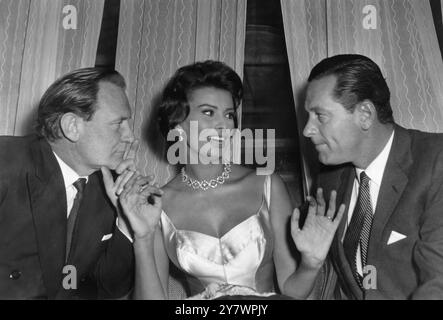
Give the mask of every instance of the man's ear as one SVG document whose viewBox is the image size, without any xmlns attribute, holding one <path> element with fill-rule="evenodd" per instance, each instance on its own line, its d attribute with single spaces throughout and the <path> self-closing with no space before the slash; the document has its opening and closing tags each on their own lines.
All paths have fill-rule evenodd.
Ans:
<svg viewBox="0 0 443 320">
<path fill-rule="evenodd" d="M 73 113 L 69 112 L 62 115 L 60 122 L 60 126 L 62 133 L 64 137 L 72 142 L 74 142 L 78 141 L 79 137 L 82 130 L 82 123 L 83 119 L 77 115 Z"/>
<path fill-rule="evenodd" d="M 369 100 L 365 100 L 357 104 L 356 109 L 358 117 L 358 121 L 362 129 L 365 131 L 369 130 L 372 126 L 377 116 L 376 109 L 373 103 Z"/>
</svg>

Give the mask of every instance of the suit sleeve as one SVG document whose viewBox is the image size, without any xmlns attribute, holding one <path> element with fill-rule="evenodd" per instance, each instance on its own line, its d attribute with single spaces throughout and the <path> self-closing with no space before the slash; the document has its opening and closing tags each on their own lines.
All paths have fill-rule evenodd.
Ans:
<svg viewBox="0 0 443 320">
<path fill-rule="evenodd" d="M 443 299 L 443 152 L 441 152 L 434 163 L 433 175 L 434 179 L 429 190 L 424 213 L 420 222 L 420 240 L 418 241 L 413 254 L 413 258 L 418 270 L 419 285 L 412 295 L 411 299 Z"/>
</svg>

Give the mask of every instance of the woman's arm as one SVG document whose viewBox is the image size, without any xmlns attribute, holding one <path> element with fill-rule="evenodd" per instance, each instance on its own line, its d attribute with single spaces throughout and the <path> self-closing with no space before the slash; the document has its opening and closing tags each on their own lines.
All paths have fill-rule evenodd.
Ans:
<svg viewBox="0 0 443 320">
<path fill-rule="evenodd" d="M 159 225 L 160 217 L 162 210 L 162 199 L 163 191 L 154 186 L 148 185 L 143 177 L 137 177 L 133 176 L 126 184 L 119 198 L 120 203 L 133 231 L 134 237 L 135 271 L 135 280 L 134 297 L 137 299 L 168 299 L 167 285 L 169 270 L 169 261 L 163 243 L 163 238 Z"/>
<path fill-rule="evenodd" d="M 154 299 L 159 300 L 168 298 L 168 289 L 167 285 L 169 270 L 169 260 L 163 245 L 163 239 L 160 228 L 157 228 L 154 234 L 149 234 L 143 238 L 136 238 L 134 241 L 135 267 L 135 275 L 134 298 L 137 299 Z"/>
<path fill-rule="evenodd" d="M 317 195 L 318 205 L 314 198 L 310 199 L 309 212 L 302 230 L 299 226 L 299 210 L 295 209 L 291 218 L 292 207 L 287 189 L 279 176 L 275 174 L 272 176 L 271 199 L 271 219 L 275 240 L 274 259 L 279 287 L 283 294 L 300 299 L 306 299 L 311 292 L 318 274 L 325 260 L 335 232 L 344 211 L 343 204 L 334 220 L 335 208 L 335 192 L 331 197 L 329 210 L 325 213 L 325 205 L 321 191 Z M 299 253 L 299 258 L 295 255 Z"/>
</svg>

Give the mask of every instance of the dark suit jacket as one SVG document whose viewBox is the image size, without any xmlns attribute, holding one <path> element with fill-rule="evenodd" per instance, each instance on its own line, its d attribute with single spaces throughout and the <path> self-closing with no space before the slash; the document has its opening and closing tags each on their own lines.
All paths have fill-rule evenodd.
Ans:
<svg viewBox="0 0 443 320">
<path fill-rule="evenodd" d="M 17 299 L 40 298 L 58 299 L 83 298 L 115 298 L 125 295 L 132 286 L 134 265 L 132 245 L 115 225 L 115 210 L 106 195 L 102 182 L 101 173 L 97 172 L 90 176 L 78 214 L 72 242 L 71 253 L 67 264 L 76 267 L 76 275 L 71 271 L 64 271 L 67 217 L 66 195 L 62 173 L 49 145 L 45 140 L 32 136 L 25 137 L 0 137 L 0 299 Z M 72 283 L 77 277 L 78 290 L 65 290 L 62 284 L 64 278 L 67 283 Z M 103 235 L 113 234 L 109 240 L 102 241 Z"/>
<path fill-rule="evenodd" d="M 362 293 L 352 275 L 350 267 L 345 257 L 342 242 L 347 215 L 343 217 L 330 251 L 330 260 L 337 275 L 330 273 L 329 280 L 336 278 L 343 298 L 356 299 L 443 299 L 443 135 L 426 133 L 395 126 L 394 139 L 382 180 L 370 236 L 367 264 L 375 267 L 376 284 L 377 289 L 368 290 Z M 324 188 L 327 196 L 333 188 L 338 192 L 337 203 L 344 203 L 349 206 L 355 172 L 353 165 L 342 165 L 344 166 L 326 168 L 319 176 L 318 185 Z M 406 236 L 406 238 L 388 245 L 388 241 L 393 231 Z"/>
</svg>

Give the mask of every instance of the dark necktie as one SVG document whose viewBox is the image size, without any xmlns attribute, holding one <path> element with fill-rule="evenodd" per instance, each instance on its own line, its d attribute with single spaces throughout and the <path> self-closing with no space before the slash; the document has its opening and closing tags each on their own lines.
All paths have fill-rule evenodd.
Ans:
<svg viewBox="0 0 443 320">
<path fill-rule="evenodd" d="M 67 261 L 69 256 L 75 224 L 83 193 L 86 182 L 86 178 L 80 178 L 72 184 L 77 189 L 77 193 L 74 200 L 73 205 L 68 218 L 67 225 L 67 231 L 66 252 L 65 261 Z"/>
<path fill-rule="evenodd" d="M 356 205 L 347 231 L 343 243 L 345 254 L 350 265 L 354 276 L 360 287 L 363 289 L 362 277 L 359 274 L 357 270 L 357 253 L 358 243 L 360 245 L 362 269 L 366 265 L 367 259 L 369 240 L 373 217 L 373 213 L 370 194 L 369 183 L 369 178 L 363 170 L 360 175 L 360 181 L 358 197 Z"/>
</svg>

